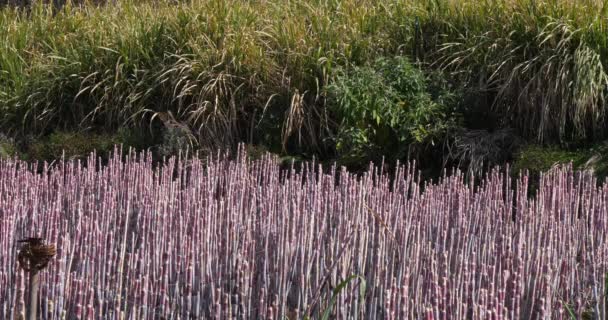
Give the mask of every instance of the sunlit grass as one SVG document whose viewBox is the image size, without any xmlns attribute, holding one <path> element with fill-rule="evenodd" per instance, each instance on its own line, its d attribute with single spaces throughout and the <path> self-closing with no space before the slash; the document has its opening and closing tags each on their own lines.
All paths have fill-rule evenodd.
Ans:
<svg viewBox="0 0 608 320">
<path fill-rule="evenodd" d="M 58 129 L 97 127 L 116 128 L 128 122 L 146 124 L 153 115 L 164 114 L 153 119 L 173 118 L 188 125 L 201 144 L 211 147 L 255 139 L 261 127 L 284 136 L 280 142 L 299 132 L 300 144 L 317 145 L 331 133 L 331 110 L 325 110 L 323 87 L 331 81 L 337 67 L 366 64 L 377 56 L 414 55 L 412 60 L 450 72 L 465 87 L 492 93 L 492 106 L 524 135 L 541 142 L 586 137 L 601 137 L 605 134 L 606 54 L 606 7 L 600 1 L 444 1 L 440 0 L 338 1 L 281 1 L 203 0 L 180 3 L 157 1 L 123 1 L 105 6 L 67 6 L 55 15 L 49 7 L 35 6 L 30 13 L 7 8 L 0 11 L 0 122 L 5 130 L 43 133 Z"/>
</svg>

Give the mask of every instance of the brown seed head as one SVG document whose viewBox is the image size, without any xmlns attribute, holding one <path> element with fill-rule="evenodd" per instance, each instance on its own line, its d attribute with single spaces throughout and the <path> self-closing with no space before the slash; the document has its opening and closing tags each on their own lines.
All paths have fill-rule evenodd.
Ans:
<svg viewBox="0 0 608 320">
<path fill-rule="evenodd" d="M 39 271 L 45 268 L 50 260 L 56 253 L 56 249 L 54 245 L 45 245 L 42 238 L 32 237 L 20 240 L 19 241 L 21 243 L 25 243 L 19 252 L 18 257 L 19 266 L 26 271 Z"/>
</svg>

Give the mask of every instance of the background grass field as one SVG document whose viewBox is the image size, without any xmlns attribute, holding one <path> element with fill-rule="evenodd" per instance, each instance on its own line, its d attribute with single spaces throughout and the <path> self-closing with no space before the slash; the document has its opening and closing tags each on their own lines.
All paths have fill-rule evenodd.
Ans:
<svg viewBox="0 0 608 320">
<path fill-rule="evenodd" d="M 244 142 L 287 156 L 336 160 L 353 168 L 365 167 L 370 160 L 418 159 L 434 172 L 449 162 L 479 171 L 485 166 L 515 160 L 528 144 L 562 150 L 600 146 L 606 137 L 607 52 L 606 21 L 608 8 L 600 1 L 404 1 L 276 1 L 208 0 L 187 2 L 135 1 L 68 3 L 60 8 L 42 5 L 4 7 L 0 13 L 0 123 L 7 148 L 28 158 L 55 158 L 67 138 L 120 142 L 141 148 L 152 147 L 163 156 L 187 145 L 207 151 Z M 87 148 L 74 154 L 88 154 Z"/>
</svg>

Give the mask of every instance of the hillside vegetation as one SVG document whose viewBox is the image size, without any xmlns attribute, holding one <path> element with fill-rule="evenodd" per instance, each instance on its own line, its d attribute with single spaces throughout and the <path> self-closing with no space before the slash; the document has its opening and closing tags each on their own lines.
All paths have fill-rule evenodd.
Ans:
<svg viewBox="0 0 608 320">
<path fill-rule="evenodd" d="M 532 0 L 484 1 L 407 0 L 283 1 L 203 0 L 188 2 L 119 1 L 111 4 L 91 3 L 67 4 L 60 9 L 42 5 L 24 8 L 8 6 L 0 10 L 0 123 L 5 143 L 15 144 L 15 152 L 48 159 L 62 153 L 52 150 L 42 154 L 62 136 L 101 139 L 154 150 L 162 156 L 188 145 L 203 150 L 232 147 L 244 142 L 284 155 L 338 161 L 357 169 L 370 161 L 414 159 L 435 170 L 450 162 L 477 171 L 485 166 L 513 160 L 526 143 L 560 149 L 585 148 L 602 142 L 606 137 L 607 56 L 606 20 L 608 8 L 600 1 L 536 1 Z"/>
</svg>

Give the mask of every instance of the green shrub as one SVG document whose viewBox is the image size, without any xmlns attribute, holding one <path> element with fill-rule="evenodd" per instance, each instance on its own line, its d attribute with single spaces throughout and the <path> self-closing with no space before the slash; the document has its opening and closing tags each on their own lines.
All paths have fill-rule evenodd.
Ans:
<svg viewBox="0 0 608 320">
<path fill-rule="evenodd" d="M 401 159 L 407 156 L 411 145 L 435 145 L 446 139 L 446 134 L 458 126 L 460 118 L 456 112 L 454 94 L 444 87 L 432 94 L 428 83 L 428 77 L 417 67 L 410 63 L 406 57 L 399 56 L 392 58 L 377 58 L 372 65 L 338 70 L 335 80 L 327 88 L 329 108 L 339 122 L 339 127 L 336 136 L 336 147 L 340 157 L 347 162 L 358 162 L 378 159 L 382 155 L 394 159 Z"/>
</svg>

